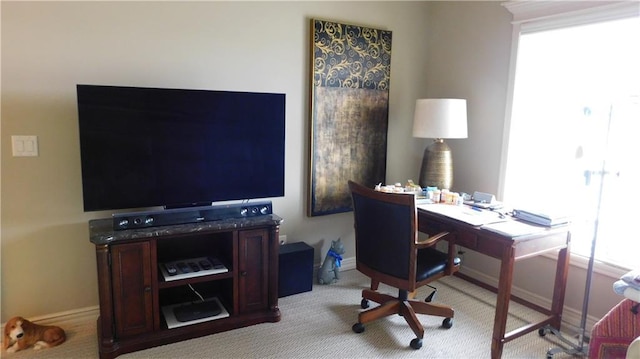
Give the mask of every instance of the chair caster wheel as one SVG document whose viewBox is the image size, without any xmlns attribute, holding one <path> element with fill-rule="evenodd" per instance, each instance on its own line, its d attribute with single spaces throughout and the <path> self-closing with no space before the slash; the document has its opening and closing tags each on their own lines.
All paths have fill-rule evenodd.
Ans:
<svg viewBox="0 0 640 359">
<path fill-rule="evenodd" d="M 363 298 L 361 301 L 361 305 L 360 303 L 362 309 L 365 309 L 369 308 L 369 301 L 367 299 Z"/>
<path fill-rule="evenodd" d="M 357 323 L 356 323 L 352 326 L 352 330 L 356 333 L 361 333 L 365 331 L 365 328 L 363 324 L 359 322 Z"/>
<path fill-rule="evenodd" d="M 448 329 L 452 327 L 453 325 L 453 318 L 445 318 L 442 323 L 442 327 Z"/>
<path fill-rule="evenodd" d="M 414 338 L 410 343 L 410 347 L 416 350 L 421 348 L 423 343 L 422 339 L 420 338 Z"/>
</svg>

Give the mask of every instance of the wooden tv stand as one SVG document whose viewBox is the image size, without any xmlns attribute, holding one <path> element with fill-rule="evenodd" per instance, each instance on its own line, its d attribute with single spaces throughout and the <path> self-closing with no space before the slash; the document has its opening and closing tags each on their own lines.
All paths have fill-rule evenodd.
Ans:
<svg viewBox="0 0 640 359">
<path fill-rule="evenodd" d="M 278 277 L 279 225 L 283 220 L 275 214 L 247 218 L 129 230 L 114 231 L 112 219 L 89 220 L 90 240 L 95 245 L 97 265 L 100 314 L 97 325 L 99 355 L 101 359 L 111 359 L 121 354 L 265 322 L 279 322 L 281 315 L 278 306 Z M 171 306 L 200 300 L 198 294 L 205 298 L 217 298 L 229 315 L 218 319 L 200 319 L 205 321 L 189 324 L 180 323 L 170 329 L 165 315 Z M 216 257 L 229 269 L 223 273 L 210 274 L 194 272 L 187 278 L 165 280 L 163 263 L 199 257 Z"/>
</svg>

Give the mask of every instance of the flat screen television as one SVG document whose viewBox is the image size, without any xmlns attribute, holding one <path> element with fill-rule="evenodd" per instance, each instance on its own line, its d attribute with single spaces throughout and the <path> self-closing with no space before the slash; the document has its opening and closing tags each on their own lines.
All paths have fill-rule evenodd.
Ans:
<svg viewBox="0 0 640 359">
<path fill-rule="evenodd" d="M 284 196 L 285 142 L 285 94 L 184 89 L 152 88 L 91 85 L 77 85 L 77 92 L 83 199 L 84 211 L 132 209 L 160 206 L 172 207 L 209 204 L 219 201 L 244 200 Z"/>
</svg>

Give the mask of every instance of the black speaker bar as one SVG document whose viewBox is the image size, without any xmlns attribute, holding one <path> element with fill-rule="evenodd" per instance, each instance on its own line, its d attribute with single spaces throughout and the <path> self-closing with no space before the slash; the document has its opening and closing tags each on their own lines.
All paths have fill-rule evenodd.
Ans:
<svg viewBox="0 0 640 359">
<path fill-rule="evenodd" d="M 203 222 L 214 221 L 238 218 L 245 218 L 272 214 L 272 201 L 259 201 L 255 202 L 221 205 L 169 209 L 154 211 L 122 213 L 113 214 L 113 230 L 122 230 L 143 228 L 172 225 Z"/>
</svg>

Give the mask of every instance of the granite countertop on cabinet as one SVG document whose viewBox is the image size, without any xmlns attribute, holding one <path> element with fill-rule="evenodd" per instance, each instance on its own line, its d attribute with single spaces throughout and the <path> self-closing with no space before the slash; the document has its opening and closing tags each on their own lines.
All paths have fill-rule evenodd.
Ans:
<svg viewBox="0 0 640 359">
<path fill-rule="evenodd" d="M 90 241 L 96 245 L 103 244 L 110 244 L 114 242 L 123 241 L 153 237 L 184 234 L 222 230 L 239 229 L 264 225 L 280 225 L 284 219 L 274 214 L 242 218 L 236 218 L 213 221 L 173 225 L 121 230 L 114 230 L 113 222 L 113 218 L 95 219 L 89 221 Z"/>
</svg>

